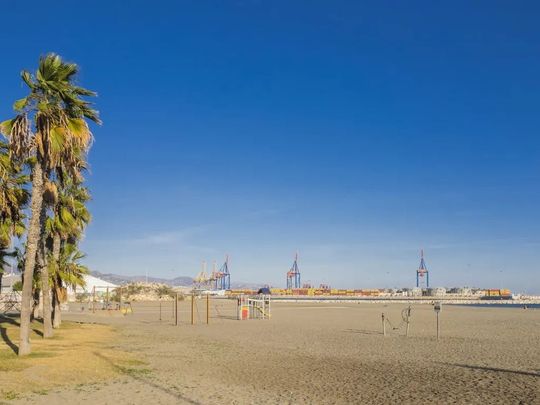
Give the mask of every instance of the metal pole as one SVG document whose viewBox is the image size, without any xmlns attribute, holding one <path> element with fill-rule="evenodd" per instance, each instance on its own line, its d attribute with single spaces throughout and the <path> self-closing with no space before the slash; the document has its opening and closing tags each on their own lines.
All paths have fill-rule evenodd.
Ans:
<svg viewBox="0 0 540 405">
<path fill-rule="evenodd" d="M 196 294 L 192 293 L 191 300 L 191 325 L 194 325 L 194 299 L 195 295 Z"/>
<path fill-rule="evenodd" d="M 106 290 L 106 307 L 108 311 L 109 308 L 109 287 L 107 287 Z"/>
<path fill-rule="evenodd" d="M 178 324 L 178 293 L 176 293 L 175 296 L 174 311 L 175 309 L 175 326 L 179 325 Z"/>
<path fill-rule="evenodd" d="M 406 337 L 408 337 L 409 333 L 409 327 L 410 321 L 409 323 L 410 313 L 410 305 L 409 308 L 407 310 L 407 316 L 406 333 Z"/>
<path fill-rule="evenodd" d="M 439 340 L 440 333 L 439 318 L 439 311 L 436 312 L 437 316 L 437 340 Z"/>
<path fill-rule="evenodd" d="M 385 316 L 383 312 L 382 314 L 382 322 L 383 332 L 383 336 L 386 336 L 385 318 Z"/>
<path fill-rule="evenodd" d="M 163 320 L 162 319 L 162 304 L 160 300 L 159 302 L 159 321 Z"/>
<path fill-rule="evenodd" d="M 95 285 L 93 288 L 93 297 L 92 312 L 95 313 Z"/>
<path fill-rule="evenodd" d="M 120 295 L 119 299 L 120 307 L 120 311 L 122 311 L 122 287 L 120 287 L 119 290 Z"/>
<path fill-rule="evenodd" d="M 206 320 L 207 322 L 205 323 L 209 324 L 209 307 L 210 303 L 209 298 L 209 294 L 207 294 L 206 299 Z"/>
</svg>

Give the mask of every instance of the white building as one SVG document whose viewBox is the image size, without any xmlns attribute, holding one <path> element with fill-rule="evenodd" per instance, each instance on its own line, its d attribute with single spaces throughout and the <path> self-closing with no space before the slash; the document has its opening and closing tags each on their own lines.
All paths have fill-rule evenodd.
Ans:
<svg viewBox="0 0 540 405">
<path fill-rule="evenodd" d="M 107 288 L 111 293 L 114 288 L 118 287 L 117 285 L 90 275 L 84 275 L 85 285 L 84 287 L 78 287 L 74 290 L 71 288 L 68 289 L 68 297 L 72 297 L 78 294 L 91 294 L 95 291 L 97 295 L 98 294 L 102 294 L 107 292 Z"/>
</svg>

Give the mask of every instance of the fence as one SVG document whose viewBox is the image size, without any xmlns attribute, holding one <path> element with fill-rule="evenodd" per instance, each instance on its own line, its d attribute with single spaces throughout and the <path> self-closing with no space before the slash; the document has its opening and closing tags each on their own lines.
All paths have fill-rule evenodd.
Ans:
<svg viewBox="0 0 540 405">
<path fill-rule="evenodd" d="M 219 323 L 235 320 L 258 319 L 269 319 L 271 315 L 270 296 L 240 296 L 226 297 L 201 294 L 177 295 L 173 297 L 167 296 L 158 301 L 128 301 L 122 296 L 120 287 L 99 292 L 95 291 L 89 292 L 84 295 L 80 294 L 77 303 L 70 304 L 70 312 L 74 313 L 79 312 L 101 315 L 129 315 L 132 319 L 148 323 L 155 322 L 174 325 L 189 324 L 193 325 Z"/>
<path fill-rule="evenodd" d="M 13 291 L 5 293 L 0 293 L 0 313 L 5 314 L 20 313 L 21 309 L 21 302 L 22 300 L 21 293 L 17 291 Z"/>
<path fill-rule="evenodd" d="M 269 295 L 250 296 L 240 295 L 237 299 L 238 302 L 237 317 L 240 320 L 259 319 L 269 319 L 271 316 L 271 300 Z"/>
</svg>

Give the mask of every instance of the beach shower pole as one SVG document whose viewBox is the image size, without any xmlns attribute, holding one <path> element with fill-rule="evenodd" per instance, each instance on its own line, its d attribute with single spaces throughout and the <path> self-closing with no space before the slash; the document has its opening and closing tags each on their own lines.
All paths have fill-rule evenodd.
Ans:
<svg viewBox="0 0 540 405">
<path fill-rule="evenodd" d="M 209 294 L 207 294 L 206 297 L 206 323 L 209 324 L 209 304 L 210 306 Z"/>
<path fill-rule="evenodd" d="M 382 322 L 383 332 L 383 336 L 386 336 L 385 318 L 385 314 L 383 312 L 382 314 Z"/>
<path fill-rule="evenodd" d="M 440 333 L 439 316 L 439 311 L 437 311 L 436 314 L 437 333 L 437 340 L 439 340 Z"/>
<path fill-rule="evenodd" d="M 434 305 L 434 310 L 436 313 L 436 319 L 437 335 L 437 340 L 439 340 L 440 334 L 440 333 L 439 314 L 442 308 L 442 304 L 440 302 L 436 302 Z"/>
<path fill-rule="evenodd" d="M 178 293 L 176 293 L 175 296 L 174 311 L 175 309 L 175 326 L 179 325 L 178 324 Z"/>
<path fill-rule="evenodd" d="M 409 321 L 411 309 L 410 304 L 408 308 L 407 307 L 406 326 L 406 337 L 408 337 L 409 333 L 409 331 L 410 321 Z"/>
<path fill-rule="evenodd" d="M 194 325 L 194 299 L 195 295 L 196 294 L 192 293 L 191 300 L 191 325 Z"/>
</svg>

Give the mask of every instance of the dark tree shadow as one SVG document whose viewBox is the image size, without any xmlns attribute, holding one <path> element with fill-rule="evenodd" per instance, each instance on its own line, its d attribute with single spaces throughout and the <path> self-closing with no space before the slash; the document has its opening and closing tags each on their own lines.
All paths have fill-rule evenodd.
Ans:
<svg viewBox="0 0 540 405">
<path fill-rule="evenodd" d="M 383 335 L 383 333 L 379 331 L 366 330 L 356 329 L 347 329 L 343 331 L 349 333 L 354 333 L 368 335 Z"/>
<path fill-rule="evenodd" d="M 0 323 L 8 323 L 12 325 L 19 326 L 20 326 L 20 323 L 15 319 L 9 316 L 3 315 L 0 314 Z"/>
<path fill-rule="evenodd" d="M 452 363 L 448 363 L 440 362 L 438 363 L 452 366 L 466 368 L 476 370 L 488 371 L 501 372 L 505 373 L 523 375 L 536 377 L 540 377 L 540 371 L 526 371 L 506 369 L 493 367 L 479 366 L 462 364 Z"/>
<path fill-rule="evenodd" d="M 9 337 L 7 334 L 7 329 L 3 327 L 0 327 L 0 334 L 2 338 L 9 348 L 16 354 L 18 354 L 18 346 L 14 344 L 14 343 Z"/>
<path fill-rule="evenodd" d="M 20 322 L 16 319 L 12 317 L 3 315 L 0 314 L 0 324 L 4 323 L 8 323 L 15 326 L 20 327 Z M 38 329 L 32 329 L 32 331 L 38 335 L 38 336 L 43 337 L 43 332 Z M 41 322 L 38 320 L 34 320 L 39 322 Z"/>
<path fill-rule="evenodd" d="M 213 318 L 220 319 L 224 319 L 237 320 L 238 318 L 237 316 L 227 315 L 218 315 L 216 316 L 211 317 Z"/>
<path fill-rule="evenodd" d="M 94 355 L 106 361 L 113 366 L 113 368 L 137 381 L 157 389 L 169 395 L 174 397 L 178 400 L 181 400 L 191 404 L 200 404 L 184 396 L 179 393 L 155 383 L 149 379 L 139 375 L 130 374 L 126 374 L 122 369 L 110 359 L 103 355 L 97 352 L 94 352 Z"/>
</svg>

